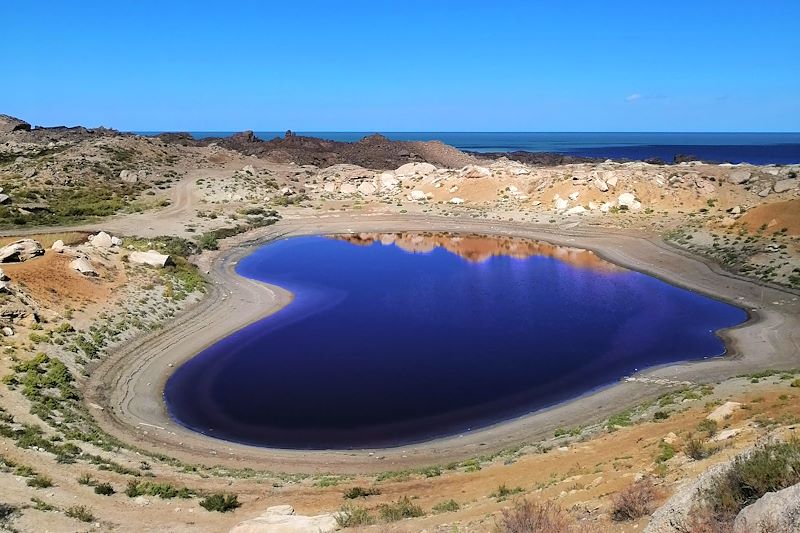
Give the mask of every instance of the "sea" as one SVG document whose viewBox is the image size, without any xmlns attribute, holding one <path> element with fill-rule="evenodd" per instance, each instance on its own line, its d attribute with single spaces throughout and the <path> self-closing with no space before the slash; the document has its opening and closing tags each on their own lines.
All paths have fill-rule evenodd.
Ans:
<svg viewBox="0 0 800 533">
<path fill-rule="evenodd" d="M 800 164 L 800 132 L 786 133 L 724 133 L 638 132 L 377 132 L 392 140 L 411 141 L 429 141 L 436 140 L 463 150 L 486 153 L 523 151 L 532 152 L 548 152 L 597 158 L 641 160 L 655 158 L 671 163 L 676 155 L 687 156 L 706 161 L 725 163 L 775 164 L 779 165 Z M 375 132 L 298 132 L 297 134 L 339 141 L 354 142 Z M 195 138 L 221 137 L 230 136 L 234 132 L 191 132 Z M 257 137 L 267 140 L 282 136 L 284 132 L 256 131 Z M 139 132 L 152 135 L 158 132 Z"/>
</svg>

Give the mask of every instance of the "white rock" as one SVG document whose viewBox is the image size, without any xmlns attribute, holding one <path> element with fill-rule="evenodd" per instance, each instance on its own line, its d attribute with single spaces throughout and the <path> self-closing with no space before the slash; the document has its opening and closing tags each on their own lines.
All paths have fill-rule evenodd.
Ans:
<svg viewBox="0 0 800 533">
<path fill-rule="evenodd" d="M 599 179 L 595 179 L 592 183 L 596 188 L 602 192 L 606 192 L 610 189 L 609 188 L 608 184 L 604 181 Z"/>
<path fill-rule="evenodd" d="M 0 263 L 5 262 L 20 262 L 25 261 L 37 256 L 43 255 L 44 251 L 40 243 L 31 239 L 22 239 L 0 248 Z"/>
<path fill-rule="evenodd" d="M 429 163 L 423 163 L 416 162 L 405 164 L 397 168 L 394 172 L 395 177 L 400 180 L 416 177 L 424 177 L 429 175 L 436 171 L 436 167 Z"/>
<path fill-rule="evenodd" d="M 450 187 L 448 191 L 450 193 L 454 193 L 458 191 L 458 186 L 457 186 L 453 185 L 455 186 Z"/>
<path fill-rule="evenodd" d="M 728 417 L 732 415 L 733 412 L 741 406 L 740 402 L 735 402 L 727 401 L 723 405 L 719 406 L 706 417 L 709 420 L 719 423 L 723 421 Z"/>
<path fill-rule="evenodd" d="M 727 429 L 719 432 L 713 436 L 711 440 L 715 442 L 719 442 L 727 440 L 734 437 L 742 432 L 742 428 L 730 428 L 732 429 Z"/>
<path fill-rule="evenodd" d="M 242 172 L 252 175 L 256 175 L 257 172 L 256 172 L 255 168 L 251 165 L 247 165 L 242 168 Z"/>
<path fill-rule="evenodd" d="M 134 171 L 126 170 L 122 170 L 119 175 L 120 179 L 124 182 L 129 183 L 136 183 L 138 180 L 138 175 Z"/>
<path fill-rule="evenodd" d="M 140 264 L 144 264 L 156 267 L 163 267 L 171 263 L 171 256 L 162 254 L 154 250 L 150 250 L 146 252 L 135 251 L 130 253 L 128 258 L 131 263 Z"/>
<path fill-rule="evenodd" d="M 425 201 L 427 198 L 427 196 L 423 191 L 419 190 L 413 190 L 410 194 L 410 199 L 414 201 Z"/>
<path fill-rule="evenodd" d="M 349 183 L 345 183 L 340 186 L 339 190 L 341 194 L 353 194 L 357 192 L 357 187 L 353 184 Z"/>
<path fill-rule="evenodd" d="M 488 168 L 476 165 L 468 165 L 459 170 L 459 177 L 466 179 L 475 179 L 491 177 L 493 172 Z"/>
<path fill-rule="evenodd" d="M 14 335 L 14 333 L 13 329 L 7 326 L 5 327 L 3 327 L 2 330 L 3 335 L 9 337 Z"/>
<path fill-rule="evenodd" d="M 611 210 L 609 209 L 613 206 L 610 203 L 606 202 L 600 206 L 600 211 L 603 213 L 607 213 Z"/>
<path fill-rule="evenodd" d="M 641 208 L 641 203 L 636 200 L 635 196 L 631 193 L 624 193 L 619 196 L 617 202 L 620 207 L 624 206 L 631 210 L 637 210 Z"/>
<path fill-rule="evenodd" d="M 73 269 L 84 275 L 91 276 L 96 276 L 97 273 L 90 261 L 87 258 L 79 257 L 70 262 L 69 266 Z"/>
<path fill-rule="evenodd" d="M 122 244 L 122 239 L 118 238 L 120 237 L 112 236 L 111 239 L 112 246 L 121 246 Z"/>
<path fill-rule="evenodd" d="M 376 190 L 377 190 L 374 184 L 370 182 L 363 182 L 357 187 L 357 191 L 361 194 L 366 195 L 371 195 L 375 194 Z"/>
<path fill-rule="evenodd" d="M 450 199 L 449 203 L 454 204 L 463 204 L 464 202 L 465 201 L 461 198 L 457 197 L 454 197 Z"/>
<path fill-rule="evenodd" d="M 9 195 L 5 194 L 0 194 L 0 204 L 5 204 L 9 202 L 10 202 L 11 199 Z"/>
<path fill-rule="evenodd" d="M 379 177 L 380 186 L 381 190 L 393 190 L 398 186 L 400 182 L 395 176 L 394 172 L 383 172 Z"/>
<path fill-rule="evenodd" d="M 579 205 L 571 208 L 567 210 L 565 214 L 569 215 L 580 214 L 586 212 L 586 209 L 582 206 Z"/>
<path fill-rule="evenodd" d="M 51 250 L 58 253 L 62 253 L 65 249 L 65 245 L 63 241 L 59 239 L 54 242 L 51 247 Z"/>
<path fill-rule="evenodd" d="M 737 184 L 737 185 L 746 183 L 751 179 L 751 174 L 748 170 L 744 169 L 737 169 L 730 173 L 728 177 L 728 181 L 733 184 Z"/>
<path fill-rule="evenodd" d="M 732 208 L 731 212 L 733 215 L 737 215 L 741 213 L 741 207 L 737 205 Z"/>
<path fill-rule="evenodd" d="M 611 173 L 610 177 L 608 172 L 607 171 L 605 181 L 608 187 L 612 188 L 616 187 L 618 182 L 618 178 L 615 174 Z"/>
<path fill-rule="evenodd" d="M 323 189 L 326 193 L 331 193 L 335 192 L 336 186 L 336 184 L 332 182 L 328 182 L 324 184 Z"/>
<path fill-rule="evenodd" d="M 567 208 L 569 204 L 568 200 L 560 198 L 559 198 L 555 200 L 555 208 L 558 210 L 563 210 Z"/>
<path fill-rule="evenodd" d="M 568 198 L 573 201 L 577 200 L 578 196 L 579 198 L 579 193 L 580 192 L 576 191 L 569 194 Z"/>
<path fill-rule="evenodd" d="M 102 231 L 97 234 L 90 237 L 90 242 L 93 247 L 102 248 L 110 248 L 112 245 L 112 237 L 107 233 Z"/>
<path fill-rule="evenodd" d="M 726 216 L 721 220 L 720 225 L 724 227 L 728 227 L 732 226 L 736 223 L 736 219 L 729 217 Z"/>
<path fill-rule="evenodd" d="M 778 193 L 782 193 L 796 188 L 800 182 L 797 178 L 790 178 L 782 180 L 776 182 L 773 187 L 774 192 Z"/>
<path fill-rule="evenodd" d="M 292 507 L 287 505 L 268 507 L 265 513 L 255 518 L 241 522 L 232 528 L 228 533 L 329 533 L 335 531 L 338 527 L 334 514 L 329 513 L 313 516 L 296 515 Z"/>
<path fill-rule="evenodd" d="M 0 269 L 0 281 L 7 281 L 9 278 L 5 273 L 1 267 Z"/>
<path fill-rule="evenodd" d="M 733 533 L 746 533 L 761 532 L 786 533 L 800 531 L 800 484 L 796 484 L 778 491 L 768 492 L 758 500 L 742 509 L 735 518 L 733 525 Z"/>
</svg>

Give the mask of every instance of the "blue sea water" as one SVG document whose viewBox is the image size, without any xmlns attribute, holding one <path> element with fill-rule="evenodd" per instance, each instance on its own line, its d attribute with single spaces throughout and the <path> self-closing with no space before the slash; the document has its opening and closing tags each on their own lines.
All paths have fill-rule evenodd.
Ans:
<svg viewBox="0 0 800 533">
<path fill-rule="evenodd" d="M 651 158 L 658 158 L 671 163 L 675 155 L 693 155 L 702 160 L 719 162 L 763 164 L 800 164 L 800 133 L 690 133 L 668 132 L 656 133 L 640 132 L 604 133 L 556 132 L 382 132 L 385 136 L 393 140 L 437 140 L 464 150 L 479 152 L 509 152 L 513 151 L 550 152 L 588 157 L 639 160 Z M 297 132 L 298 134 L 349 142 L 356 141 L 373 132 Z M 193 132 L 195 138 L 220 137 L 229 136 L 233 132 Z M 258 137 L 266 140 L 281 136 L 284 132 L 255 132 Z"/>
<path fill-rule="evenodd" d="M 595 261 L 567 261 L 543 254 L 524 257 L 497 255 L 475 262 L 440 247 L 424 253 L 411 253 L 394 244 L 354 244 L 338 239 L 315 236 L 285 239 L 261 247 L 238 263 L 238 274 L 279 285 L 295 293 L 295 300 L 282 310 L 227 337 L 180 366 L 165 384 L 164 399 L 170 417 L 193 430 L 226 440 L 271 447 L 305 449 L 341 449 L 396 445 L 469 431 L 574 398 L 646 367 L 724 354 L 724 344 L 713 332 L 746 321 L 746 313 L 741 309 L 668 284 L 649 276 Z"/>
</svg>

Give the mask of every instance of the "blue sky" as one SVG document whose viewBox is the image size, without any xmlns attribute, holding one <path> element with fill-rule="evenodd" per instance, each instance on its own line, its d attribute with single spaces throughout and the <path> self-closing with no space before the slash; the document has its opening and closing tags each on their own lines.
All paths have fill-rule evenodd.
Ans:
<svg viewBox="0 0 800 533">
<path fill-rule="evenodd" d="M 800 0 L 545 1 L 285 1 L 57 1 L 1 0 L 0 17 L 3 22 L 0 110 L 40 125 L 103 125 L 125 130 L 183 130 L 204 131 L 258 130 L 343 131 L 800 131 Z"/>
</svg>

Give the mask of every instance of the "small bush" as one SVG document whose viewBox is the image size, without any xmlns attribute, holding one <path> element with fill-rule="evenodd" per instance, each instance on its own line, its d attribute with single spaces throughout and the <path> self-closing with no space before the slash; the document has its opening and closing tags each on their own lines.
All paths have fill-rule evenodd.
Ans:
<svg viewBox="0 0 800 533">
<path fill-rule="evenodd" d="M 446 501 L 440 502 L 433 506 L 432 510 L 436 513 L 452 512 L 456 511 L 460 509 L 460 506 L 455 500 L 451 499 Z"/>
<path fill-rule="evenodd" d="M 362 526 L 366 526 L 374 524 L 375 520 L 365 507 L 344 506 L 335 516 L 336 524 L 341 528 L 348 528 Z"/>
<path fill-rule="evenodd" d="M 381 493 L 380 489 L 374 488 L 366 488 L 357 486 L 349 489 L 344 493 L 344 498 L 347 499 L 365 498 L 369 496 L 380 495 Z"/>
<path fill-rule="evenodd" d="M 392 522 L 407 518 L 411 518 L 424 516 L 424 513 L 420 506 L 414 504 L 406 495 L 404 497 L 390 504 L 383 504 L 379 506 L 379 513 L 382 520 L 386 522 Z"/>
<path fill-rule="evenodd" d="M 665 420 L 669 418 L 669 413 L 662 411 L 656 411 L 653 416 L 654 420 Z"/>
<path fill-rule="evenodd" d="M 77 519 L 83 522 L 92 522 L 94 519 L 91 509 L 85 506 L 79 505 L 81 506 L 72 506 L 65 510 L 66 516 Z"/>
<path fill-rule="evenodd" d="M 94 485 L 95 483 L 94 479 L 87 473 L 83 473 L 77 480 L 79 484 L 84 485 Z"/>
<path fill-rule="evenodd" d="M 569 533 L 573 530 L 572 521 L 567 513 L 555 504 L 549 501 L 542 504 L 526 500 L 516 501 L 511 509 L 504 509 L 497 524 L 497 533 Z"/>
<path fill-rule="evenodd" d="M 676 451 L 673 445 L 663 441 L 659 442 L 659 447 L 660 453 L 656 456 L 655 461 L 657 463 L 662 463 L 667 461 L 671 459 L 675 456 Z"/>
<path fill-rule="evenodd" d="M 210 495 L 200 501 L 200 505 L 208 511 L 226 512 L 231 511 L 241 506 L 241 504 L 238 500 L 238 496 L 234 494 L 226 494 L 216 493 L 211 495 Z"/>
<path fill-rule="evenodd" d="M 714 450 L 706 445 L 701 439 L 694 437 L 691 434 L 684 446 L 684 453 L 693 460 L 700 460 L 712 455 Z"/>
<path fill-rule="evenodd" d="M 509 488 L 505 484 L 501 484 L 492 494 L 491 492 L 490 497 L 497 499 L 498 501 L 502 501 L 506 500 L 509 496 L 521 493 L 524 490 L 520 487 Z"/>
<path fill-rule="evenodd" d="M 612 520 L 619 521 L 634 520 L 643 516 L 649 515 L 655 510 L 655 501 L 658 496 L 657 490 L 649 478 L 642 478 L 616 494 L 612 498 Z"/>
<path fill-rule="evenodd" d="M 718 425 L 716 421 L 708 419 L 704 419 L 704 420 L 700 422 L 697 426 L 697 431 L 707 433 L 708 437 L 712 437 L 717 431 Z"/>
<path fill-rule="evenodd" d="M 18 509 L 16 506 L 10 504 L 4 503 L 0 503 L 0 521 L 4 521 L 10 518 Z"/>
<path fill-rule="evenodd" d="M 103 495 L 108 496 L 115 494 L 115 491 L 113 487 L 110 483 L 102 483 L 94 486 L 94 492 L 99 495 Z"/>
<path fill-rule="evenodd" d="M 52 480 L 48 477 L 40 474 L 38 474 L 33 477 L 27 480 L 27 485 L 31 487 L 38 488 L 48 488 L 53 486 Z"/>
</svg>

